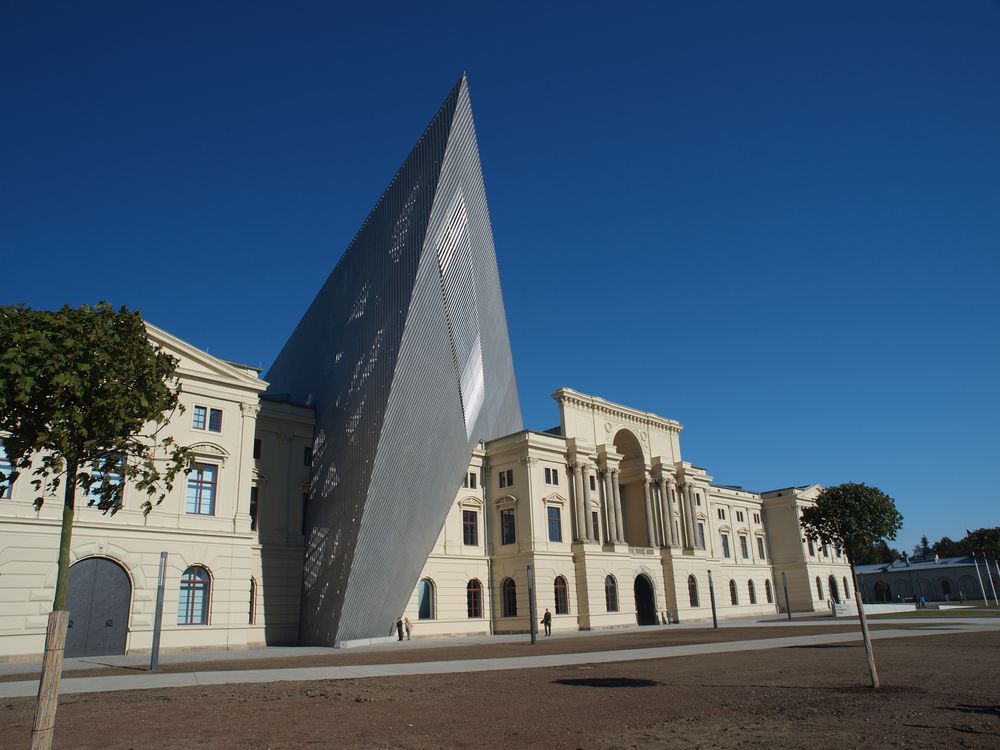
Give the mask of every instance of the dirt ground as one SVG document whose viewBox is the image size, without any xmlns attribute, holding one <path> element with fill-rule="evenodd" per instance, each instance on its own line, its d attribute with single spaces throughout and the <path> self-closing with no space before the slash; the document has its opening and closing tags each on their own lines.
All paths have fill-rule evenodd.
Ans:
<svg viewBox="0 0 1000 750">
<path fill-rule="evenodd" d="M 833 644 L 611 664 L 479 673 L 68 695 L 60 703 L 56 741 L 57 748 L 325 748 L 632 748 L 653 747 L 750 748 L 941 747 L 1000 748 L 1000 632 L 988 632 L 880 640 L 875 645 L 883 690 L 869 690 L 864 654 L 858 644 Z M 0 700 L 0 747 L 24 747 L 28 741 L 32 704 L 30 699 Z"/>
</svg>

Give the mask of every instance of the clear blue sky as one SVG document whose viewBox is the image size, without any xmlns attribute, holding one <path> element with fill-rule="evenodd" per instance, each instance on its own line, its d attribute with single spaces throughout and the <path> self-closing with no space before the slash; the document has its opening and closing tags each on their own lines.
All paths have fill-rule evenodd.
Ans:
<svg viewBox="0 0 1000 750">
<path fill-rule="evenodd" d="M 48 3 L 11 0 L 0 7 L 0 301 L 46 308 L 106 300 L 139 308 L 149 320 L 219 356 L 267 366 L 458 75 L 468 70 L 526 425 L 541 430 L 558 422 L 552 390 L 565 385 L 681 420 L 683 457 L 708 468 L 717 481 L 761 489 L 815 482 L 866 481 L 893 494 L 906 519 L 899 545 L 1000 522 L 1000 294 L 1000 3 L 934 2 L 582 4 L 420 4 L 338 13 L 334 3 Z"/>
</svg>

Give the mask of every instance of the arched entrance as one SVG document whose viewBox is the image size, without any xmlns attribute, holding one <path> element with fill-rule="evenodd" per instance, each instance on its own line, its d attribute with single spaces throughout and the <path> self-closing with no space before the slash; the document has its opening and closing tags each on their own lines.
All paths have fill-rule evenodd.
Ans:
<svg viewBox="0 0 1000 750">
<path fill-rule="evenodd" d="M 616 451 L 623 456 L 619 464 L 618 482 L 620 491 L 623 522 L 623 537 L 627 544 L 640 547 L 655 546 L 655 540 L 650 540 L 646 517 L 644 479 L 646 472 L 645 458 L 639 440 L 631 430 L 621 429 L 615 434 L 613 442 Z"/>
<path fill-rule="evenodd" d="M 65 649 L 65 657 L 99 656 L 124 654 L 132 593 L 131 581 L 122 567 L 110 559 L 98 557 L 84 559 L 72 565 L 69 571 L 67 602 L 70 618 Z"/>
<path fill-rule="evenodd" d="M 831 574 L 828 579 L 830 595 L 836 604 L 840 604 L 841 602 L 838 584 L 836 578 Z"/>
<path fill-rule="evenodd" d="M 641 574 L 635 578 L 634 587 L 636 610 L 637 622 L 640 626 L 657 624 L 657 618 L 654 591 L 650 580 L 644 575 Z"/>
</svg>

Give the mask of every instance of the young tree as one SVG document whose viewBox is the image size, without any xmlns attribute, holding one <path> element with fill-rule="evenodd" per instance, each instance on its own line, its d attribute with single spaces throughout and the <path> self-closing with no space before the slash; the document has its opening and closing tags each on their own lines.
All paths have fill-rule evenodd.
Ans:
<svg viewBox="0 0 1000 750">
<path fill-rule="evenodd" d="M 58 311 L 35 311 L 24 306 L 0 307 L 0 340 L 5 345 L 0 356 L 0 429 L 12 469 L 10 477 L 0 476 L 0 483 L 13 482 L 19 473 L 31 472 L 36 508 L 62 488 L 63 510 L 55 592 L 46 643 L 64 643 L 68 616 L 56 617 L 66 606 L 72 533 L 77 493 L 83 492 L 88 503 L 111 515 L 121 508 L 126 485 L 146 497 L 142 507 L 146 513 L 171 490 L 178 472 L 187 470 L 188 451 L 160 433 L 175 411 L 180 408 L 175 373 L 177 361 L 150 341 L 140 314 L 101 303 L 93 307 L 63 308 Z M 55 682 L 61 669 L 62 649 L 44 664 L 35 724 L 43 707 L 43 687 L 51 682 L 51 705 L 43 708 L 55 714 Z M 33 729 L 33 747 L 48 747 L 52 735 L 36 737 Z"/>
<path fill-rule="evenodd" d="M 845 552 L 851 567 L 852 579 L 857 581 L 855 565 L 860 553 L 883 540 L 893 540 L 902 525 L 902 515 L 897 511 L 893 499 L 879 489 L 860 483 L 847 483 L 824 489 L 817 498 L 815 506 L 804 509 L 800 523 L 807 537 L 815 542 L 839 545 Z M 855 593 L 864 643 L 873 687 L 878 689 L 879 683 L 860 588 L 855 584 Z"/>
</svg>

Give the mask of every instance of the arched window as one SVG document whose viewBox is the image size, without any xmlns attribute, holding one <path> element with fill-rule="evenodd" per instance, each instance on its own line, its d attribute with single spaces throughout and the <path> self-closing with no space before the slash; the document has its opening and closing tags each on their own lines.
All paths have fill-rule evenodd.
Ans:
<svg viewBox="0 0 1000 750">
<path fill-rule="evenodd" d="M 844 596 L 846 601 L 849 601 L 851 597 L 850 590 L 848 583 L 848 578 L 847 580 L 846 575 L 843 579 L 844 589 Z"/>
<path fill-rule="evenodd" d="M 696 608 L 700 606 L 699 601 L 697 581 L 693 575 L 689 575 L 688 580 L 688 588 L 690 604 L 691 608 Z"/>
<path fill-rule="evenodd" d="M 823 587 L 821 580 L 818 575 L 815 580 L 817 595 L 820 600 L 824 599 Z"/>
<path fill-rule="evenodd" d="M 773 598 L 770 580 L 766 579 L 764 584 L 765 588 L 765 594 L 767 603 L 773 603 Z"/>
<path fill-rule="evenodd" d="M 505 617 L 513 617 L 517 615 L 517 599 L 516 584 L 512 579 L 508 578 L 503 581 L 501 585 L 501 614 Z"/>
<path fill-rule="evenodd" d="M 614 576 L 608 575 L 605 580 L 605 586 L 606 608 L 607 612 L 618 612 L 618 602 L 617 585 Z"/>
<path fill-rule="evenodd" d="M 257 585 L 255 580 L 252 576 L 250 580 L 249 601 L 249 608 L 248 623 L 251 625 L 255 624 L 255 616 L 257 592 Z"/>
<path fill-rule="evenodd" d="M 737 586 L 735 580 L 731 579 L 729 583 L 730 594 L 731 600 L 731 604 L 735 606 L 739 604 Z"/>
<path fill-rule="evenodd" d="M 434 619 L 435 615 L 434 609 L 434 585 L 430 580 L 425 578 L 420 581 L 418 585 L 418 620 L 429 620 Z"/>
<path fill-rule="evenodd" d="M 748 584 L 749 604 L 756 604 L 757 602 L 754 584 L 752 580 L 748 580 Z"/>
<path fill-rule="evenodd" d="M 209 572 L 203 566 L 191 566 L 185 570 L 181 578 L 177 624 L 182 625 L 194 625 L 207 624 L 209 615 L 211 580 Z"/>
<path fill-rule="evenodd" d="M 482 584 L 477 579 L 471 579 L 467 585 L 467 612 L 469 618 L 481 618 L 483 610 L 482 605 Z"/>
<path fill-rule="evenodd" d="M 557 576 L 554 581 L 555 610 L 555 614 L 560 615 L 564 615 L 569 613 L 567 589 L 567 582 L 565 578 L 561 576 Z"/>
<path fill-rule="evenodd" d="M 838 585 L 835 577 L 831 574 L 828 579 L 828 583 L 830 595 L 834 602 L 834 603 L 840 604 L 840 598 L 839 594 Z"/>
</svg>

